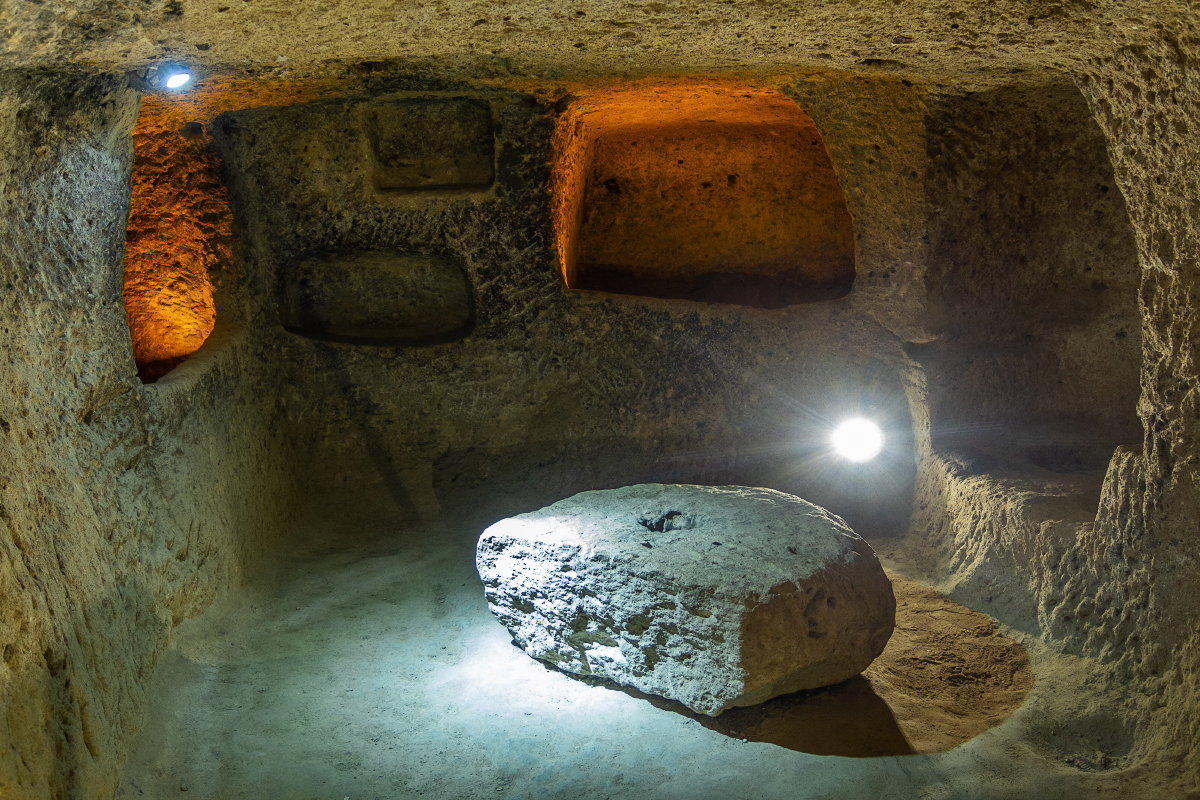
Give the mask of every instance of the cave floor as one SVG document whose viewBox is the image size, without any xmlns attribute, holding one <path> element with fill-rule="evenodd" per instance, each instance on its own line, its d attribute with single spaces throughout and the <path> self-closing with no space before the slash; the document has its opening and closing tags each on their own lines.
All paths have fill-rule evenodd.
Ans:
<svg viewBox="0 0 1200 800">
<path fill-rule="evenodd" d="M 1118 795 L 1139 781 L 1139 767 L 1125 763 L 1131 738 L 1102 711 L 1113 699 L 1095 694 L 1092 663 L 1053 652 L 1012 630 L 998 635 L 982 617 L 912 581 L 896 580 L 899 607 L 893 644 L 863 678 L 806 697 L 777 699 L 766 710 L 733 710 L 711 721 L 674 704 L 566 676 L 525 656 L 489 612 L 472 563 L 480 522 L 414 521 L 399 514 L 385 492 L 370 495 L 318 502 L 298 520 L 291 550 L 266 560 L 233 592 L 178 628 L 150 686 L 149 717 L 124 770 L 118 798 L 306 799 L 437 798 L 832 798 L 1036 798 Z M 922 621 L 968 619 L 977 659 L 941 658 L 935 650 L 962 649 L 949 629 L 933 630 Z M 926 675 L 924 683 L 904 677 L 908 668 Z"/>
</svg>

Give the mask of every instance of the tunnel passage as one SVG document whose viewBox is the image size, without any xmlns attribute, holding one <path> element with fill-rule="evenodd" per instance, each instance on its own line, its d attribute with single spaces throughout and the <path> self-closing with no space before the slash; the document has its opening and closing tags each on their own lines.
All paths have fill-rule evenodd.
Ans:
<svg viewBox="0 0 1200 800">
<path fill-rule="evenodd" d="M 934 445 L 939 449 L 975 450 L 1028 463 L 1052 473 L 1104 472 L 1116 444 L 1141 441 L 1141 427 L 1137 418 L 1141 348 L 1137 288 L 1140 274 L 1132 228 L 1109 162 L 1105 141 L 1078 89 L 1068 83 L 1011 87 L 938 97 L 929 102 L 926 188 L 929 223 L 928 311 L 935 337 L 908 350 L 928 370 Z"/>
<path fill-rule="evenodd" d="M 157 380 L 197 350 L 212 332 L 216 316 L 211 272 L 230 257 L 232 216 L 226 191 L 202 126 L 177 110 L 145 102 L 133 132 L 134 164 L 131 179 L 131 203 L 125 243 L 124 300 L 138 375 L 147 383 Z"/>
<path fill-rule="evenodd" d="M 775 308 L 841 296 L 849 291 L 855 272 L 853 220 L 822 137 L 811 119 L 790 99 L 775 91 L 741 86 L 687 82 L 652 82 L 582 92 L 559 119 L 556 135 L 554 192 L 556 236 L 566 286 L 575 289 Z"/>
</svg>

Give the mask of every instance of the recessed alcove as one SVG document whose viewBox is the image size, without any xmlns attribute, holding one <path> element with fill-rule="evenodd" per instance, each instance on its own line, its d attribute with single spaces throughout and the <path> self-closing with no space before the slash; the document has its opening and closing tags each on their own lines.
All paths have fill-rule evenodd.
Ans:
<svg viewBox="0 0 1200 800">
<path fill-rule="evenodd" d="M 709 62 L 687 56 L 653 22 L 603 27 L 591 9 L 570 21 L 610 46 L 644 34 L 658 61 L 628 47 L 541 49 L 545 62 L 492 57 L 381 63 L 348 37 L 342 61 L 316 62 L 298 46 L 249 68 L 229 54 L 241 37 L 262 46 L 260 28 L 230 21 L 272 21 L 258 3 L 208 9 L 184 0 L 186 24 L 142 21 L 147 40 L 188 44 L 237 77 L 197 86 L 196 101 L 142 98 L 129 225 L 123 214 L 138 93 L 124 84 L 123 26 L 85 45 L 112 73 L 82 82 L 78 71 L 25 72 L 0 86 L 0 225 L 12 246 L 0 274 L 18 300 L 2 311 L 8 377 L 0 417 L 0 652 L 0 795 L 17 798 L 262 797 L 788 797 L 808 795 L 1191 796 L 1196 784 L 1197 665 L 1194 429 L 1189 417 L 1196 283 L 1184 257 L 1196 236 L 1174 198 L 1191 203 L 1189 117 L 1164 99 L 1187 89 L 1160 28 L 1138 26 L 1155 47 L 1120 49 L 1079 9 L 1047 19 L 996 12 L 996 44 L 957 50 L 918 28 L 867 46 L 908 11 L 893 3 L 854 6 L 873 25 L 858 32 L 837 3 L 808 5 L 777 25 L 796 51 L 715 23 Z M 483 526 L 583 490 L 649 482 L 763 485 L 812 499 L 865 535 L 892 577 L 899 609 L 890 649 L 851 682 L 712 719 L 550 670 L 519 652 L 487 609 L 470 555 Z M 884 428 L 885 448 L 869 467 L 835 455 L 827 436 L 842 416 L 867 416 Z M 497 33 L 475 8 L 455 31 L 474 45 Z M 768 63 L 792 66 L 713 77 L 712 63 Z M 129 341 L 116 294 L 125 237 Z M 669 3 L 653 15 L 682 32 L 694 23 Z M 144 381 L 172 370 L 146 391 L 128 374 L 131 341 Z M 540 32 L 566 33 L 561 10 L 546 10 Z M 731 544 L 717 536 L 703 550 L 717 561 Z M 636 79 L 667 67 L 684 77 Z"/>
<path fill-rule="evenodd" d="M 411 344 L 444 342 L 465 336 L 473 321 L 472 291 L 462 267 L 452 259 L 426 254 L 371 250 L 313 254 L 284 265 L 281 277 L 280 320 L 289 332 L 319 339 L 362 344 Z"/>
<path fill-rule="evenodd" d="M 125 241 L 124 300 L 135 362 L 142 382 L 153 383 L 200 348 L 217 322 L 211 273 L 231 258 L 232 217 L 228 194 L 203 126 L 168 106 L 160 106 L 151 101 L 143 106 L 133 133 L 134 161 L 130 184 L 130 209 Z"/>
<path fill-rule="evenodd" d="M 494 178 L 492 122 L 488 105 L 477 101 L 456 98 L 431 101 L 419 99 L 373 105 L 363 110 L 374 164 L 374 183 L 378 190 L 388 192 L 482 190 L 490 186 Z"/>
<path fill-rule="evenodd" d="M 791 99 L 776 91 L 732 84 L 661 80 L 579 91 L 557 122 L 554 189 L 556 237 L 566 287 L 572 289 L 772 308 L 839 297 L 848 292 L 855 276 L 854 225 L 829 153 L 815 124 Z"/>
<path fill-rule="evenodd" d="M 1124 197 L 1112 189 L 1116 182 L 1104 140 L 1077 88 L 1055 82 L 943 95 L 930 103 L 927 127 L 929 238 L 927 282 L 931 341 L 908 345 L 908 351 L 932 376 L 930 400 L 934 449 L 985 453 L 993 470 L 1018 469 L 1090 476 L 1093 504 L 1115 447 L 1140 441 L 1142 433 L 1137 414 L 1141 341 L 1136 243 Z"/>
</svg>

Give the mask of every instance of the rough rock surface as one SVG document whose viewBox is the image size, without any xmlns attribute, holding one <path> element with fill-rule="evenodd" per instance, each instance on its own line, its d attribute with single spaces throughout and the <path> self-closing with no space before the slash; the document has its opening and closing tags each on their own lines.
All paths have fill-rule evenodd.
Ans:
<svg viewBox="0 0 1200 800">
<path fill-rule="evenodd" d="M 889 450 L 871 473 L 822 462 L 813 469 L 802 459 L 825 434 L 795 413 L 800 405 L 834 417 L 851 405 L 869 409 L 901 437 L 912 426 L 895 360 L 902 357 L 895 337 L 869 318 L 878 308 L 893 309 L 915 263 L 920 251 L 920 181 L 909 177 L 925 154 L 920 132 L 924 112 L 915 90 L 890 79 L 853 81 L 825 75 L 785 92 L 813 114 L 835 159 L 856 224 L 859 271 L 851 294 L 838 303 L 813 303 L 797 314 L 766 313 L 727 305 L 564 292 L 548 211 L 553 140 L 552 99 L 506 89 L 428 91 L 422 96 L 485 101 L 490 105 L 497 156 L 494 182 L 486 191 L 379 191 L 368 135 L 361 122 L 396 106 L 385 98 L 327 100 L 230 111 L 211 123 L 230 181 L 235 214 L 245 227 L 241 266 L 255 284 L 269 287 L 269 306 L 251 311 L 278 328 L 274 289 L 286 283 L 291 265 L 320 252 L 359 253 L 382 250 L 439 254 L 461 264 L 471 288 L 474 312 L 469 335 L 429 347 L 361 347 L 294 336 L 279 338 L 279 362 L 295 372 L 280 387 L 298 438 L 331 477 L 378 470 L 408 504 L 445 507 L 464 486 L 488 486 L 488 497 L 512 496 L 497 518 L 544 505 L 587 488 L 651 481 L 772 486 L 796 493 L 843 516 L 859 533 L 899 532 L 905 524 L 914 466 L 910 449 Z M 781 476 L 770 450 L 781 442 L 796 442 Z M 868 133 L 882 127 L 894 132 L 875 152 Z M 367 292 L 358 310 L 384 299 Z"/>
<path fill-rule="evenodd" d="M 281 321 L 291 331 L 318 338 L 369 343 L 396 343 L 444 340 L 461 334 L 470 324 L 472 312 L 470 288 L 462 268 L 452 260 L 419 254 L 401 254 L 384 251 L 328 254 L 287 265 L 282 274 Z"/>
<path fill-rule="evenodd" d="M 136 95 L 110 79 L 77 84 L 54 75 L 33 74 L 18 79 L 0 76 L 0 239 L 7 243 L 0 274 L 7 293 L 0 315 L 0 633 L 0 797 L 15 800 L 112 797 L 131 737 L 143 721 L 145 684 L 174 624 L 197 611 L 238 580 L 245 560 L 262 551 L 296 494 L 284 464 L 291 456 L 266 397 L 269 379 L 250 336 L 214 333 L 198 352 L 153 386 L 138 380 L 122 298 L 122 246 L 128 214 Z"/>
<path fill-rule="evenodd" d="M 537 511 L 501 520 L 483 532 L 477 548 L 477 567 L 491 608 L 526 652 L 569 672 L 607 678 L 642 691 L 674 699 L 696 711 L 714 716 L 731 707 L 755 704 L 778 695 L 837 683 L 861 672 L 882 652 L 894 627 L 895 601 L 890 583 L 869 546 L 840 520 L 819 507 L 783 492 L 760 488 L 643 484 L 619 489 L 587 491 Z"/>
<path fill-rule="evenodd" d="M 932 554 L 928 572 L 973 605 L 1104 663 L 1130 701 L 1102 709 L 1136 741 L 1124 756 L 1096 760 L 1112 782 L 1168 798 L 1200 794 L 1200 605 L 1198 364 L 1200 89 L 1200 27 L 1192 3 L 939 0 L 921 7 L 885 0 L 672 4 L 590 0 L 571 10 L 539 0 L 405 5 L 343 0 L 300 9 L 290 1 L 8 2 L 0 32 L 0 280 L 6 288 L 0 370 L 0 639 L 0 795 L 106 797 L 142 711 L 141 688 L 169 627 L 230 581 L 287 516 L 289 481 L 381 475 L 404 507 L 448 505 L 465 484 L 526 509 L 634 467 L 640 480 L 701 480 L 698 454 L 711 456 L 723 481 L 792 487 L 841 514 L 832 487 L 860 488 L 844 473 L 817 487 L 828 468 L 756 475 L 754 457 L 788 438 L 796 410 L 820 413 L 867 386 L 916 438 L 917 490 L 913 531 Z M 767 74 L 812 117 L 827 144 L 854 219 L 858 273 L 849 296 L 796 314 L 564 295 L 546 219 L 548 131 L 562 93 L 526 96 L 512 86 L 538 77 L 553 90 L 577 76 L 714 71 Z M 190 358 L 164 386 L 140 387 L 134 375 L 120 285 L 135 99 L 124 76 L 167 58 L 246 79 L 252 95 L 272 80 L 355 79 L 354 96 L 483 96 L 493 109 L 496 179 L 480 197 L 380 189 L 365 128 L 330 102 L 230 113 L 243 132 L 215 131 L 234 208 L 235 261 L 214 278 L 217 323 L 245 323 L 245 336 L 210 359 Z M 428 348 L 362 348 L 283 336 L 274 299 L 279 262 L 310 251 L 384 247 L 461 256 L 479 302 L 478 325 L 464 340 Z M 976 445 L 981 431 L 1023 446 L 1046 438 L 1026 427 L 1028 408 L 1055 437 L 1079 424 L 1081 445 L 1111 454 L 1100 494 L 1079 495 L 1096 512 L 1033 512 L 1025 483 L 998 479 L 983 457 L 962 474 L 931 441 L 952 431 Z M 912 460 L 906 478 L 884 499 L 907 519 Z M 1041 319 L 1067 286 L 1072 316 Z M 1087 413 L 1066 426 L 1055 411 Z"/>
<path fill-rule="evenodd" d="M 491 127 L 490 109 L 487 104 L 470 100 L 455 99 L 446 101 L 410 101 L 374 106 L 366 119 L 374 162 L 375 186 L 383 191 L 403 191 L 486 188 L 492 183 L 494 150 Z"/>
</svg>

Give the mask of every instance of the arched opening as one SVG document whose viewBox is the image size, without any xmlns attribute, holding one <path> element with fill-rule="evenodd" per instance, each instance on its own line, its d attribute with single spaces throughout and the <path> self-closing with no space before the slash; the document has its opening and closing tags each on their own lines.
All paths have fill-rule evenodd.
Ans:
<svg viewBox="0 0 1200 800">
<path fill-rule="evenodd" d="M 855 272 L 853 221 L 829 155 L 816 125 L 791 99 L 774 90 L 714 82 L 650 81 L 581 91 L 558 120 L 553 184 L 556 239 L 567 288 L 774 308 L 842 296 L 849 291 Z"/>
<path fill-rule="evenodd" d="M 1142 428 L 1135 411 L 1140 393 L 1141 325 L 1137 297 L 1140 274 L 1134 233 L 1108 157 L 1105 140 L 1079 90 L 1070 83 L 1048 83 L 931 97 L 927 116 L 928 302 L 926 309 L 933 337 L 908 350 L 927 372 L 934 449 L 1064 476 L 1090 474 L 1091 510 L 1115 446 L 1139 443 Z"/>
<path fill-rule="evenodd" d="M 158 106 L 149 101 L 143 105 L 133 133 L 134 163 L 131 179 L 131 200 L 125 247 L 124 300 L 138 374 L 145 383 L 156 381 L 201 347 L 216 323 L 211 273 L 218 264 L 229 259 L 232 217 L 227 191 L 220 177 L 215 157 L 208 149 L 209 137 L 201 124 L 191 120 L 177 109 Z"/>
</svg>

